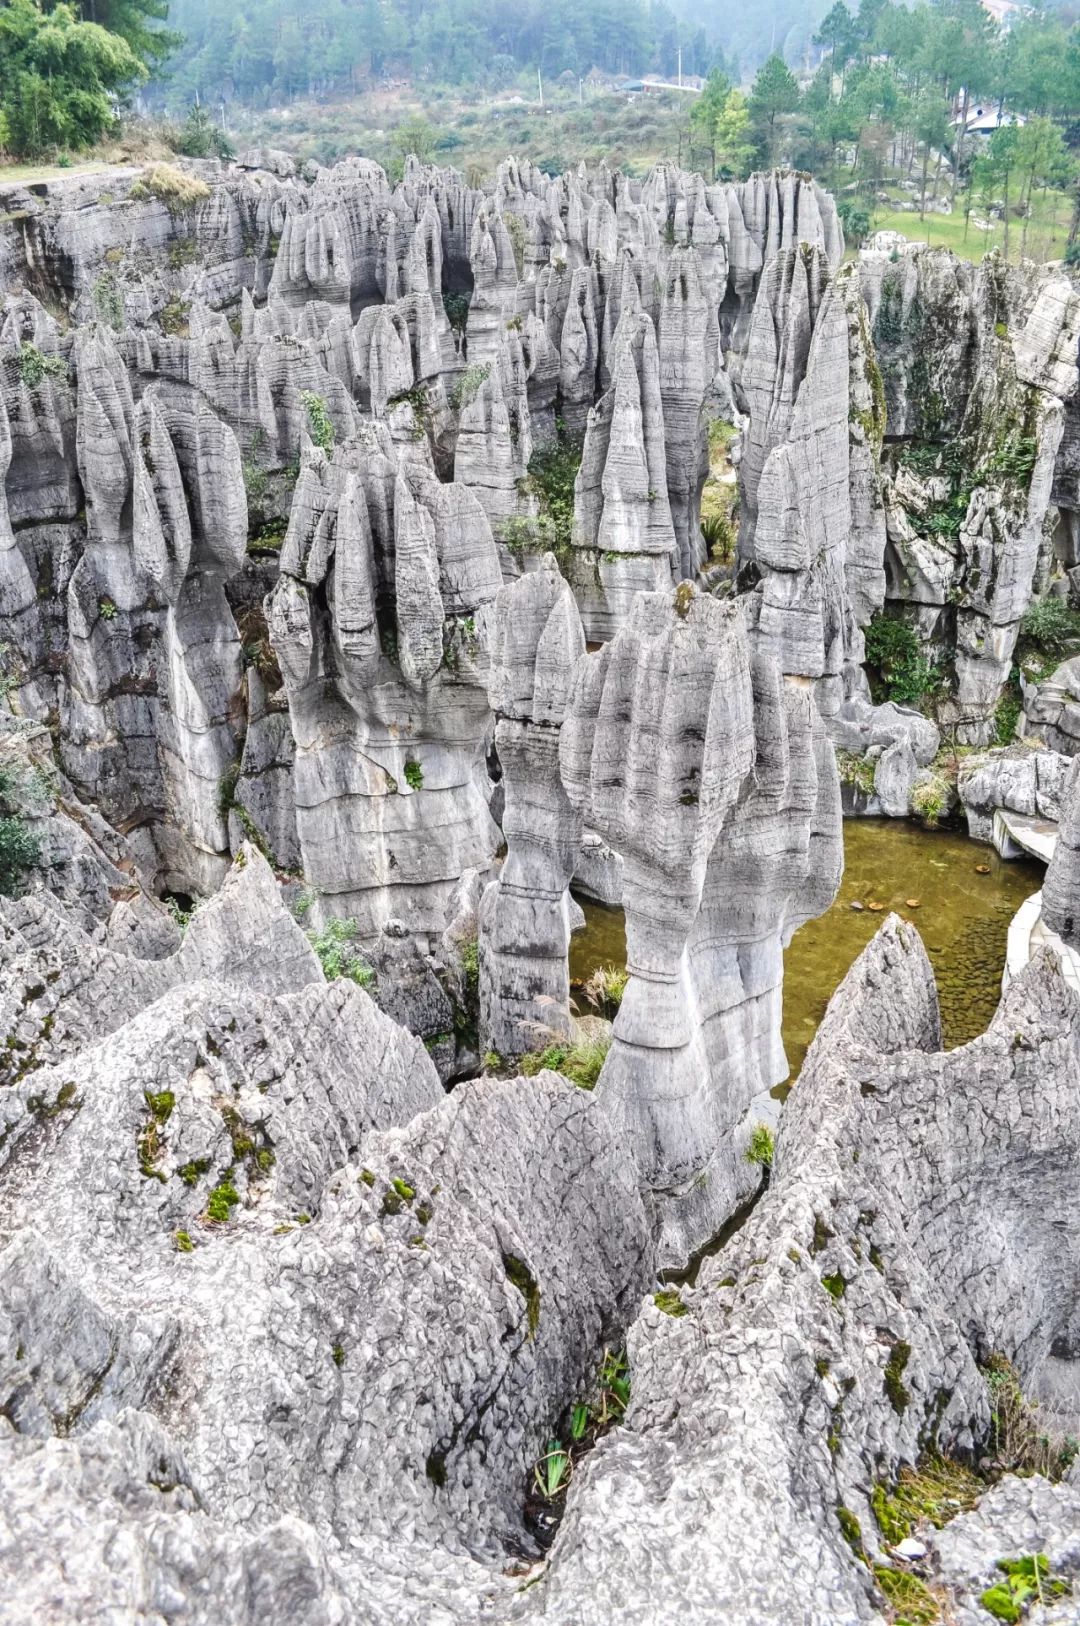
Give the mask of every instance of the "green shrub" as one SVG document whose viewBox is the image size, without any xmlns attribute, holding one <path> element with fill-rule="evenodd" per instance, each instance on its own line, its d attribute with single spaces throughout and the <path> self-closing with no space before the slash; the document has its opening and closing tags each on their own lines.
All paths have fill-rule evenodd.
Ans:
<svg viewBox="0 0 1080 1626">
<path fill-rule="evenodd" d="M 519 1067 L 523 1076 L 530 1077 L 544 1070 L 559 1072 L 582 1088 L 591 1090 L 595 1085 L 611 1045 L 610 1037 L 605 1036 L 596 1040 L 580 1041 L 572 1045 L 552 1045 L 541 1051 L 528 1053 L 520 1059 Z"/>
<path fill-rule="evenodd" d="M 837 766 L 841 783 L 852 786 L 868 797 L 874 794 L 875 787 L 875 763 L 865 755 L 837 748 L 836 753 Z"/>
<path fill-rule="evenodd" d="M 444 293 L 442 297 L 445 313 L 452 329 L 459 332 L 464 332 L 467 325 L 470 304 L 469 295 L 462 293 Z"/>
<path fill-rule="evenodd" d="M 1070 608 L 1063 598 L 1049 597 L 1032 604 L 1021 618 L 1019 633 L 1021 641 L 1047 655 L 1062 659 L 1080 650 L 1080 614 Z"/>
<path fill-rule="evenodd" d="M 941 684 L 936 668 L 922 655 L 916 632 L 904 622 L 880 612 L 874 616 L 865 632 L 866 661 L 879 672 L 885 698 L 900 704 L 916 706 L 930 698 Z"/>
<path fill-rule="evenodd" d="M 91 293 L 98 320 L 117 331 L 122 330 L 124 323 L 124 306 L 115 274 L 108 270 L 103 270 L 93 284 Z"/>
<path fill-rule="evenodd" d="M 949 782 L 940 773 L 928 772 L 913 785 L 910 798 L 912 812 L 923 819 L 929 827 L 935 826 L 948 805 L 950 790 Z"/>
<path fill-rule="evenodd" d="M 766 1170 L 771 1169 L 775 1151 L 775 1142 L 773 1130 L 765 1123 L 759 1123 L 754 1128 L 744 1156 L 747 1161 Z"/>
<path fill-rule="evenodd" d="M 334 445 L 335 431 L 323 397 L 312 391 L 301 391 L 300 400 L 306 412 L 310 436 L 314 444 L 321 449 L 329 456 Z"/>
<path fill-rule="evenodd" d="M 467 368 L 455 379 L 449 394 L 449 404 L 456 412 L 473 402 L 490 373 L 490 364 L 478 364 Z"/>
<path fill-rule="evenodd" d="M 41 851 L 40 840 L 30 832 L 21 817 L 14 815 L 0 818 L 0 895 L 13 896 L 25 872 L 39 862 Z"/>
<path fill-rule="evenodd" d="M 37 388 L 46 377 L 66 379 L 68 372 L 67 361 L 60 354 L 45 354 L 30 342 L 23 342 L 20 348 L 19 359 L 19 371 L 22 382 L 31 390 Z"/>
<path fill-rule="evenodd" d="M 171 143 L 173 150 L 182 155 L 199 158 L 218 157 L 226 160 L 234 156 L 233 148 L 226 135 L 213 121 L 204 107 L 197 104 L 191 107 L 187 119 Z"/>
<path fill-rule="evenodd" d="M 418 791 L 423 787 L 424 779 L 422 764 L 412 759 L 407 759 L 404 768 L 404 777 L 406 782 L 412 790 Z"/>
<path fill-rule="evenodd" d="M 1019 684 L 1016 678 L 1016 668 L 1014 668 L 1008 684 L 1003 691 L 995 709 L 994 717 L 995 727 L 993 744 L 1006 747 L 1015 738 L 1017 725 L 1023 708 Z"/>
<path fill-rule="evenodd" d="M 838 204 L 837 211 L 844 229 L 845 238 L 849 247 L 857 247 L 869 234 L 871 227 L 871 218 L 868 212 L 852 199 L 843 199 Z"/>
<path fill-rule="evenodd" d="M 570 439 L 560 419 L 556 440 L 536 450 L 529 463 L 528 484 L 538 498 L 542 520 L 549 522 L 551 541 L 545 544 L 557 553 L 570 548 L 574 513 L 574 486 L 581 459 L 581 446 Z"/>
<path fill-rule="evenodd" d="M 700 524 L 702 537 L 709 549 L 710 558 L 717 563 L 729 563 L 734 556 L 736 541 L 735 529 L 730 519 L 722 514 L 713 514 L 702 517 Z"/>
<path fill-rule="evenodd" d="M 355 941 L 359 934 L 358 923 L 353 920 L 331 919 L 321 931 L 308 931 L 307 936 L 328 980 L 346 978 L 365 988 L 370 988 L 375 981 L 375 973 L 356 947 Z"/>
</svg>

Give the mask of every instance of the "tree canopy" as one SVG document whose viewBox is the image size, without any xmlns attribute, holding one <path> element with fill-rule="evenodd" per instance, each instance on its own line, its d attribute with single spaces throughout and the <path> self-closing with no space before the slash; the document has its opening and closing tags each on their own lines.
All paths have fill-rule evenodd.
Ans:
<svg viewBox="0 0 1080 1626">
<path fill-rule="evenodd" d="M 114 99 L 123 88 L 146 77 L 147 67 L 128 40 L 96 23 L 81 21 L 72 5 L 58 4 L 45 13 L 31 0 L 9 0 L 0 10 L 0 118 L 5 146 L 18 155 L 34 156 L 53 147 L 78 148 L 90 145 L 101 137 L 115 117 Z"/>
</svg>

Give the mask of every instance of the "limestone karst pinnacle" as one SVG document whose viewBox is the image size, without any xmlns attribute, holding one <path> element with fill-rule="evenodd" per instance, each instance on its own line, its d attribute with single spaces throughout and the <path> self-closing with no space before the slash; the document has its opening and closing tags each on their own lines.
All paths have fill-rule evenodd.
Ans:
<svg viewBox="0 0 1080 1626">
<path fill-rule="evenodd" d="M 208 196 L 173 210 L 124 171 L 0 189 L 0 832 L 16 846 L 0 892 L 0 1595 L 14 1622 L 330 1623 L 876 1621 L 892 1535 L 874 1516 L 897 1473 L 929 1452 L 989 1453 L 990 1407 L 980 1365 L 996 1350 L 1052 1401 L 1075 1359 L 1078 1000 L 1049 953 L 1015 977 L 987 1034 L 945 1053 L 930 964 L 912 925 L 889 917 L 836 992 L 784 1113 L 783 955 L 795 930 L 831 908 L 844 862 L 838 748 L 857 763 L 868 804 L 902 818 L 937 771 L 940 744 L 985 746 L 993 736 L 1025 613 L 1076 572 L 1079 292 L 1060 267 L 965 266 L 941 250 L 867 251 L 848 263 L 835 203 L 813 179 L 784 171 L 713 185 L 666 162 L 639 181 L 601 166 L 556 177 L 509 157 L 484 186 L 410 158 L 397 185 L 366 158 L 319 169 L 267 151 L 196 167 Z M 1061 815 L 1043 906 L 1051 930 L 1075 938 L 1077 790 L 1066 754 L 969 760 L 960 789 L 981 839 L 1002 805 Z M 1075 1472 L 1058 1484 L 1004 1477 L 924 1572 L 967 1620 L 1002 1531 L 1035 1516 L 1061 1563 L 1080 1510 Z M 576 873 L 590 866 L 626 918 L 626 983 L 614 1020 L 582 1018 L 569 970 Z M 871 688 L 865 654 L 884 613 L 942 681 L 938 721 Z M 702 524 L 702 491 L 718 426 L 729 420 L 740 510 L 733 558 Z M 1065 666 L 1022 698 L 1064 754 L 1080 736 Z M 581 1442 L 568 1493 L 545 1491 L 570 1439 Z M 581 1087 L 559 1069 L 590 1046 L 596 1065 Z"/>
</svg>

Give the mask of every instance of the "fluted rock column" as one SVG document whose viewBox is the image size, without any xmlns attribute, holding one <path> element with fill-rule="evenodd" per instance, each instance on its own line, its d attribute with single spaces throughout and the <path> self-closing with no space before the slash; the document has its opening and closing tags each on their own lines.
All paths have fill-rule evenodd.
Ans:
<svg viewBox="0 0 1080 1626">
<path fill-rule="evenodd" d="M 657 348 L 652 318 L 638 308 L 621 315 L 612 346 L 612 386 L 590 413 L 581 463 L 575 485 L 572 579 L 588 639 L 603 640 L 619 629 L 640 591 L 660 591 L 673 582 L 678 549 L 668 497 L 666 440 Z"/>
<path fill-rule="evenodd" d="M 490 615 L 488 696 L 496 717 L 496 743 L 504 775 L 505 805 L 502 826 L 508 852 L 500 878 L 485 891 L 480 910 L 480 969 L 481 1047 L 511 1058 L 572 1036 L 567 955 L 570 937 L 569 884 L 580 847 L 582 822 L 559 776 L 559 737 L 577 662 L 585 647 L 580 618 L 571 592 L 551 554 L 545 554 L 537 570 L 500 589 Z"/>
<path fill-rule="evenodd" d="M 1046 926 L 1072 948 L 1080 950 L 1080 757 L 1074 758 L 1063 803 L 1056 848 L 1048 867 L 1042 891 L 1042 916 Z"/>
<path fill-rule="evenodd" d="M 638 594 L 617 637 L 579 664 L 560 748 L 562 776 L 569 797 L 586 823 L 623 856 L 628 984 L 615 1024 L 614 1043 L 601 1075 L 601 1088 L 636 1153 L 644 1177 L 652 1186 L 668 1188 L 693 1178 L 713 1150 L 709 1102 L 711 1079 L 687 946 L 701 905 L 710 854 L 754 763 L 753 693 L 747 636 L 739 610 L 681 587 L 673 594 Z"/>
</svg>

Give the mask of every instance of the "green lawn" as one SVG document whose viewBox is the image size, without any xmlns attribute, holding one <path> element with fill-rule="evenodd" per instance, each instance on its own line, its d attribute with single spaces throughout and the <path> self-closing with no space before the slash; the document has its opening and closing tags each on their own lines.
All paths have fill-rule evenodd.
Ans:
<svg viewBox="0 0 1080 1626">
<path fill-rule="evenodd" d="M 951 216 L 928 212 L 922 221 L 916 213 L 889 210 L 883 206 L 876 209 L 873 218 L 873 230 L 894 230 L 913 240 L 950 248 L 961 258 L 977 261 L 994 248 L 1004 249 L 1004 223 L 993 220 L 989 233 L 977 228 L 973 220 L 965 227 L 962 206 Z M 1072 205 L 1067 194 L 1051 191 L 1035 198 L 1027 235 L 1026 253 L 1029 258 L 1040 261 L 1060 259 L 1065 248 Z M 1023 222 L 1013 219 L 1009 229 L 1009 260 L 1015 262 L 1019 259 Z M 985 219 L 983 211 L 975 207 L 972 212 L 974 218 Z"/>
</svg>

